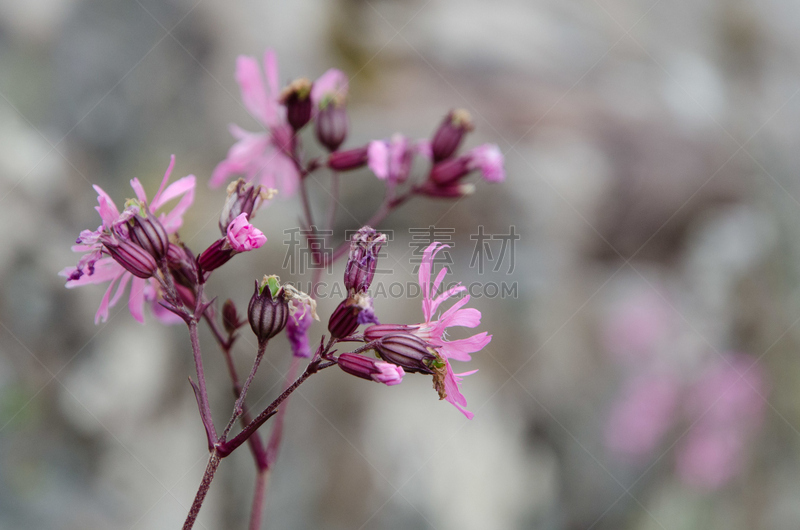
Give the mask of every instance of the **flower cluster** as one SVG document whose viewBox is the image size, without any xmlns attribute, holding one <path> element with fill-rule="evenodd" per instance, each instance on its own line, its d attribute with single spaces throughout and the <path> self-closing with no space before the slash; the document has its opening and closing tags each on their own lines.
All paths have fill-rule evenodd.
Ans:
<svg viewBox="0 0 800 530">
<path fill-rule="evenodd" d="M 284 408 L 277 408 L 308 377 L 334 364 L 346 373 L 390 386 L 400 384 L 407 373 L 431 375 L 438 397 L 455 405 L 467 418 L 472 418 L 460 389 L 462 378 L 475 372 L 455 373 L 451 361 L 465 362 L 492 340 L 485 331 L 463 340 L 446 340 L 446 330 L 452 326 L 478 327 L 482 314 L 475 308 L 465 308 L 470 296 L 459 297 L 444 313 L 438 307 L 466 290 L 459 284 L 439 294 L 446 271 L 441 269 L 432 280 L 434 255 L 446 246 L 435 242 L 425 250 L 418 277 L 423 294 L 423 322 L 411 325 L 380 324 L 369 290 L 386 236 L 374 228 L 394 209 L 415 196 L 455 198 L 471 193 L 474 186 L 462 183 L 469 173 L 478 172 L 490 183 L 504 180 L 503 157 L 496 145 L 482 145 L 459 154 L 462 142 L 474 125 L 467 111 L 452 110 L 429 140 L 412 140 L 400 134 L 340 152 L 348 134 L 347 97 L 350 83 L 342 71 L 330 69 L 314 81 L 301 77 L 280 88 L 275 52 L 267 50 L 261 67 L 253 57 L 238 57 L 236 75 L 245 107 L 265 130 L 251 133 L 233 125 L 229 128 L 237 141 L 211 174 L 210 186 L 216 189 L 232 177 L 219 219 L 220 237 L 196 254 L 180 240 L 177 233 L 194 198 L 196 179 L 192 174 L 169 184 L 175 161 L 173 156 L 159 188 L 150 201 L 138 179 L 130 180 L 135 197 L 126 200 L 121 211 L 104 190 L 96 186 L 101 224 L 96 230 L 83 230 L 72 249 L 83 254 L 76 266 L 61 270 L 69 288 L 109 282 L 94 321 L 105 321 L 130 284 L 129 309 L 136 320 L 144 323 L 144 304 L 149 303 L 156 317 L 166 323 L 185 322 L 189 330 L 198 382 L 191 381 L 212 456 L 206 477 L 184 528 L 191 528 L 220 458 L 224 458 L 247 440 L 260 473 L 268 469 L 278 448 Z M 279 193 L 286 198 L 301 190 L 305 226 L 310 237 L 318 237 L 304 178 L 323 166 L 337 172 L 367 167 L 386 185 L 384 198 L 369 222 L 328 256 L 312 255 L 317 271 L 348 254 L 343 280 L 348 294 L 327 318 L 328 340 L 323 336 L 315 350 L 309 336 L 313 322 L 318 319 L 315 299 L 272 275 L 257 281 L 244 318 L 239 316 L 234 301 L 227 299 L 219 312 L 204 292 L 208 279 L 239 253 L 254 251 L 267 244 L 267 236 L 252 224 L 257 211 Z M 258 416 L 248 414 L 245 398 L 270 341 L 285 330 L 296 365 L 299 359 L 309 359 L 306 369 L 294 383 L 291 369 L 283 393 Z M 237 398 L 227 427 L 219 434 L 212 419 L 198 333 L 199 322 L 205 321 L 222 351 Z M 259 345 L 252 369 L 242 384 L 231 357 L 231 348 L 247 322 Z M 323 157 L 304 160 L 299 131 L 313 125 L 315 140 L 327 151 Z M 276 413 L 278 418 L 269 444 L 263 444 L 256 430 Z M 415 156 L 429 161 L 423 178 L 412 179 Z M 333 345 L 356 342 L 362 347 L 338 354 Z M 242 431 L 229 437 L 234 424 L 241 419 Z M 334 222 L 335 210 L 332 206 L 328 229 Z M 361 335 L 356 334 L 360 326 L 367 326 Z M 170 211 L 164 207 L 176 200 Z"/>
</svg>

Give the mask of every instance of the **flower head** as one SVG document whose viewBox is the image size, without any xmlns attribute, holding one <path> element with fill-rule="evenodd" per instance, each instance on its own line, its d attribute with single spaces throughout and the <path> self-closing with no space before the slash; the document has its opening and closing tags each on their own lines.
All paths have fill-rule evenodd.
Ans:
<svg viewBox="0 0 800 530">
<path fill-rule="evenodd" d="M 467 402 L 460 390 L 462 379 L 478 370 L 455 374 L 452 368 L 451 361 L 455 360 L 465 362 L 471 360 L 471 355 L 485 347 L 492 339 L 485 331 L 461 340 L 449 340 L 445 338 L 447 328 L 457 326 L 474 328 L 480 324 L 481 314 L 476 308 L 463 308 L 470 300 L 469 294 L 458 300 L 442 314 L 436 313 L 440 305 L 452 297 L 467 290 L 460 283 L 436 296 L 437 292 L 441 286 L 447 271 L 444 267 L 431 283 L 433 263 L 436 253 L 447 246 L 435 241 L 425 249 L 419 271 L 419 282 L 423 296 L 422 306 L 425 322 L 411 326 L 396 326 L 388 325 L 372 326 L 365 331 L 365 336 L 372 340 L 400 331 L 413 334 L 432 346 L 430 351 L 435 358 L 429 365 L 434 373 L 434 387 L 439 394 L 440 398 L 450 402 L 469 419 L 473 417 L 472 413 L 465 409 Z"/>
<path fill-rule="evenodd" d="M 213 189 L 220 186 L 233 175 L 243 175 L 247 182 L 256 180 L 265 187 L 278 189 L 285 196 L 290 196 L 296 191 L 299 181 L 299 173 L 292 159 L 285 151 L 283 129 L 289 129 L 291 138 L 291 125 L 287 122 L 286 108 L 281 102 L 277 60 L 273 50 L 268 49 L 263 57 L 266 85 L 258 62 L 254 57 L 241 56 L 237 59 L 236 72 L 236 80 L 240 87 L 243 103 L 252 116 L 268 131 L 264 133 L 251 133 L 232 124 L 229 131 L 238 140 L 230 149 L 225 160 L 219 163 L 213 172 L 210 184 Z"/>
<path fill-rule="evenodd" d="M 469 169 L 480 171 L 483 178 L 489 182 L 501 182 L 505 180 L 504 159 L 503 155 L 498 146 L 491 144 L 484 144 L 470 150 L 467 154 L 468 160 L 467 165 Z"/>
<path fill-rule="evenodd" d="M 396 134 L 389 141 L 379 140 L 370 142 L 368 146 L 368 165 L 375 175 L 382 180 L 387 180 L 392 183 L 403 183 L 409 175 L 413 158 L 416 148 L 406 137 Z"/>
<path fill-rule="evenodd" d="M 232 249 L 237 252 L 244 252 L 260 248 L 267 240 L 266 236 L 258 229 L 248 222 L 248 214 L 244 212 L 236 217 L 227 228 L 227 240 Z"/>
<path fill-rule="evenodd" d="M 194 200 L 195 177 L 191 174 L 168 185 L 175 159 L 173 155 L 158 191 L 150 202 L 138 178 L 130 180 L 137 199 L 129 201 L 121 213 L 107 193 L 98 186 L 93 186 L 98 195 L 98 204 L 96 208 L 103 222 L 95 231 L 85 230 L 81 232 L 72 251 L 85 253 L 79 260 L 77 266 L 64 268 L 59 274 L 67 279 L 66 288 L 110 282 L 95 317 L 95 324 L 107 320 L 109 311 L 121 298 L 130 282 L 129 310 L 137 321 L 144 322 L 144 301 L 156 303 L 161 295 L 158 285 L 144 271 L 152 266 L 145 257 L 138 255 L 134 258 L 129 245 L 136 244 L 137 248 L 142 248 L 137 239 L 146 240 L 150 227 L 133 221 L 138 214 L 144 219 L 152 218 L 158 222 L 158 232 L 162 228 L 168 234 L 174 234 L 182 225 L 183 215 Z M 138 274 L 134 274 L 114 257 L 115 252 L 118 259 L 130 259 L 129 265 L 137 265 Z M 167 213 L 157 213 L 166 204 L 176 198 L 179 202 Z M 159 233 L 152 238 L 154 247 L 163 242 Z M 142 232 L 130 234 L 132 228 Z M 146 261 L 144 268 L 139 266 Z M 164 320 L 174 321 L 171 317 Z M 157 315 L 164 314 L 160 310 Z"/>
</svg>

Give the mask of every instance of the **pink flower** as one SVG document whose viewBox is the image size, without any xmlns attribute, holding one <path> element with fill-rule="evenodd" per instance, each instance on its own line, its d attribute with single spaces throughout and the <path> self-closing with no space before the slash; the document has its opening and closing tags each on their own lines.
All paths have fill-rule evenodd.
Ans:
<svg viewBox="0 0 800 530">
<path fill-rule="evenodd" d="M 687 410 L 691 416 L 697 418 L 686 438 L 677 451 L 677 473 L 683 481 L 700 489 L 713 490 L 721 487 L 742 470 L 747 442 L 763 421 L 764 400 L 762 396 L 766 392 L 763 371 L 756 361 L 743 354 L 729 354 L 705 373 L 688 395 Z"/>
<path fill-rule="evenodd" d="M 319 77 L 312 85 L 311 94 L 312 103 L 315 110 L 326 107 L 329 103 L 333 102 L 339 105 L 343 104 L 347 97 L 349 89 L 349 84 L 347 76 L 341 71 L 332 67 Z"/>
<path fill-rule="evenodd" d="M 231 247 L 237 252 L 244 252 L 258 249 L 266 243 L 267 239 L 263 233 L 247 221 L 248 215 L 243 212 L 236 217 L 230 224 L 227 229 L 227 240 Z"/>
<path fill-rule="evenodd" d="M 493 144 L 484 144 L 470 150 L 466 155 L 469 157 L 468 168 L 472 170 L 478 169 L 486 181 L 493 182 L 501 182 L 505 180 L 504 159 L 503 155 L 499 148 Z"/>
<path fill-rule="evenodd" d="M 286 332 L 294 357 L 308 358 L 312 356 L 308 335 L 308 330 L 313 322 L 313 310 L 310 305 L 293 299 L 290 303 L 290 315 L 287 321 Z"/>
<path fill-rule="evenodd" d="M 655 450 L 663 437 L 672 425 L 675 419 L 680 391 L 680 384 L 669 375 L 648 375 L 640 376 L 629 382 L 623 396 L 614 406 L 606 430 L 605 437 L 606 445 L 615 452 L 637 459 L 645 458 Z"/>
<path fill-rule="evenodd" d="M 400 183 L 406 180 L 410 171 L 415 149 L 404 136 L 398 134 L 393 136 L 390 141 L 379 140 L 370 142 L 368 146 L 368 166 L 379 179 L 395 183 Z"/>
<path fill-rule="evenodd" d="M 434 318 L 440 305 L 453 296 L 467 290 L 460 283 L 434 298 L 447 272 L 446 268 L 442 268 L 431 285 L 431 277 L 434 258 L 437 252 L 447 246 L 435 241 L 425 249 L 419 271 L 419 282 L 423 295 L 422 307 L 425 321 L 411 332 L 436 347 L 439 354 L 445 364 L 443 373 L 434 375 L 434 385 L 437 389 L 441 399 L 445 399 L 461 411 L 470 420 L 474 415 L 465 409 L 467 403 L 459 388 L 462 378 L 476 372 L 477 370 L 456 374 L 451 367 L 451 360 L 464 362 L 472 360 L 470 354 L 482 350 L 491 340 L 491 335 L 483 332 L 464 339 L 448 341 L 444 337 L 447 328 L 455 326 L 474 328 L 480 324 L 481 312 L 473 308 L 463 308 L 470 300 L 469 294 L 458 300 L 438 318 Z"/>
<path fill-rule="evenodd" d="M 404 371 L 402 367 L 386 362 L 378 361 L 374 364 L 379 371 L 380 372 L 372 375 L 373 380 L 391 386 L 401 383 L 404 375 Z"/>
<path fill-rule="evenodd" d="M 139 205 L 133 205 L 120 212 L 107 193 L 95 184 L 94 188 L 98 194 L 98 204 L 96 208 L 102 220 L 102 225 L 95 231 L 83 230 L 72 251 L 87 253 L 79 259 L 77 267 L 67 267 L 58 274 L 67 278 L 66 288 L 71 288 L 92 284 L 110 282 L 95 317 L 95 323 L 107 320 L 109 311 L 121 298 L 128 284 L 131 284 L 128 307 L 131 313 L 137 321 L 144 323 L 144 301 L 155 303 L 160 297 L 159 288 L 152 280 L 135 277 L 111 257 L 104 254 L 102 245 L 99 240 L 100 236 L 109 233 L 113 227 L 124 234 L 127 230 L 125 223 L 139 211 Z M 186 176 L 167 186 L 175 161 L 173 155 L 158 191 L 150 203 L 140 181 L 136 177 L 130 181 L 139 203 L 153 216 L 163 205 L 177 198 L 178 202 L 170 212 L 158 214 L 158 218 L 168 234 L 175 233 L 182 225 L 183 215 L 194 200 L 195 179 L 193 175 Z M 173 322 L 174 318 L 167 318 L 168 321 Z"/>
<path fill-rule="evenodd" d="M 227 158 L 218 164 L 213 173 L 210 182 L 212 188 L 218 187 L 234 175 L 243 175 L 248 182 L 256 180 L 265 187 L 278 189 L 286 196 L 290 196 L 296 191 L 299 181 L 299 173 L 286 148 L 292 133 L 286 118 L 286 109 L 280 102 L 280 96 L 277 61 L 273 50 L 267 49 L 264 58 L 264 67 L 266 74 L 266 86 L 257 60 L 253 57 L 241 56 L 237 59 L 236 79 L 240 87 L 243 103 L 252 116 L 266 129 L 267 133 L 254 133 L 246 131 L 234 125 L 230 125 L 230 132 L 238 141 L 230 148 Z"/>
</svg>

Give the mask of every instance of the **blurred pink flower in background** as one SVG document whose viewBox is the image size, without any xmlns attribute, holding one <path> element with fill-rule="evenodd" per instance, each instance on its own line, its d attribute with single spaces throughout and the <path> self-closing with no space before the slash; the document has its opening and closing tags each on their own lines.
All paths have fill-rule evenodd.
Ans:
<svg viewBox="0 0 800 530">
<path fill-rule="evenodd" d="M 619 305 L 610 311 L 605 323 L 603 335 L 603 341 L 608 352 L 619 360 L 630 361 L 637 359 L 642 360 L 652 357 L 659 345 L 664 344 L 673 328 L 673 311 L 662 297 L 651 288 L 646 291 L 635 294 L 622 301 Z"/>
<path fill-rule="evenodd" d="M 299 181 L 299 173 L 294 162 L 286 152 L 286 141 L 292 137 L 293 133 L 286 117 L 286 109 L 280 102 L 280 92 L 277 61 L 273 49 L 267 49 L 264 56 L 264 68 L 266 75 L 266 86 L 257 60 L 253 57 L 238 56 L 236 70 L 236 80 L 240 87 L 243 103 L 252 116 L 268 131 L 264 133 L 252 133 L 232 124 L 229 131 L 238 140 L 230 149 L 226 158 L 215 167 L 209 184 L 213 188 L 217 188 L 234 175 L 243 175 L 248 182 L 256 180 L 265 187 L 277 189 L 285 196 L 291 196 L 296 191 Z"/>
<path fill-rule="evenodd" d="M 743 469 L 747 445 L 762 423 L 764 410 L 766 388 L 765 375 L 757 361 L 744 354 L 728 353 L 714 365 L 708 369 L 690 391 L 687 397 L 686 406 L 688 416 L 694 422 L 686 438 L 677 449 L 677 473 L 684 482 L 699 488 L 711 490 L 721 487 Z"/>
<path fill-rule="evenodd" d="M 622 396 L 613 407 L 610 418 L 606 426 L 605 439 L 607 447 L 617 453 L 636 459 L 646 459 L 656 448 L 663 437 L 673 424 L 677 413 L 680 391 L 680 384 L 674 376 L 662 374 L 645 374 L 628 381 Z"/>
</svg>

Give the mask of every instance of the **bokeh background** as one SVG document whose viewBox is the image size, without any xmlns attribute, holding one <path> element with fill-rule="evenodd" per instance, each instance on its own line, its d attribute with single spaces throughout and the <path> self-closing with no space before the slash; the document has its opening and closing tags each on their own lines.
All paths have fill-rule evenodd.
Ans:
<svg viewBox="0 0 800 530">
<path fill-rule="evenodd" d="M 0 415 L 0 529 L 176 528 L 181 525 L 205 466 L 207 451 L 187 376 L 193 373 L 185 328 L 135 323 L 122 302 L 99 327 L 92 322 L 103 288 L 65 289 L 56 272 L 77 260 L 69 247 L 81 229 L 96 227 L 94 182 L 122 203 L 134 176 L 155 190 L 172 153 L 177 157 L 175 176 L 198 175 L 197 199 L 180 234 L 197 251 L 215 239 L 223 191 L 207 189 L 206 180 L 232 143 L 226 124 L 259 127 L 243 108 L 233 74 L 237 55 L 278 51 L 281 81 L 317 76 L 333 65 L 351 75 L 349 147 L 400 131 L 417 138 L 429 137 L 450 107 L 470 110 L 478 128 L 466 143 L 496 142 L 505 154 L 508 180 L 500 186 L 478 181 L 476 195 L 455 202 L 414 200 L 383 224 L 394 232 L 381 282 L 414 282 L 410 227 L 452 229 L 453 280 L 516 285 L 518 296 L 473 298 L 494 341 L 468 365 L 480 370 L 463 384 L 475 420 L 469 421 L 435 396 L 426 377 L 387 389 L 329 369 L 300 389 L 290 402 L 284 447 L 270 482 L 264 527 L 352 529 L 793 529 L 800 526 L 800 392 L 800 289 L 800 154 L 799 3 L 788 0 L 532 0 L 353 0 L 276 2 L 45 0 L 0 3 Z M 212 283 L 209 291 L 245 307 L 255 278 L 270 272 L 294 281 L 308 279 L 283 270 L 285 229 L 298 226 L 299 202 L 289 197 L 260 212 L 254 223 L 270 237 L 266 249 L 235 258 Z M 224 461 L 202 513 L 198 528 L 245 528 L 254 473 L 245 449 Z M 364 222 L 380 201 L 381 187 L 367 170 L 344 177 L 337 235 Z M 480 225 L 489 234 L 519 233 L 512 268 L 469 267 Z M 275 340 L 249 396 L 253 409 L 276 396 L 290 361 L 285 339 Z M 217 423 L 228 417 L 232 402 L 223 363 L 209 335 L 202 335 L 210 390 Z M 383 321 L 419 321 L 419 297 L 376 300 Z M 327 203 L 329 176 L 322 171 L 310 189 L 319 216 Z M 254 357 L 253 340 L 243 336 L 234 353 L 243 371 Z M 321 300 L 323 316 L 339 300 Z"/>
</svg>

